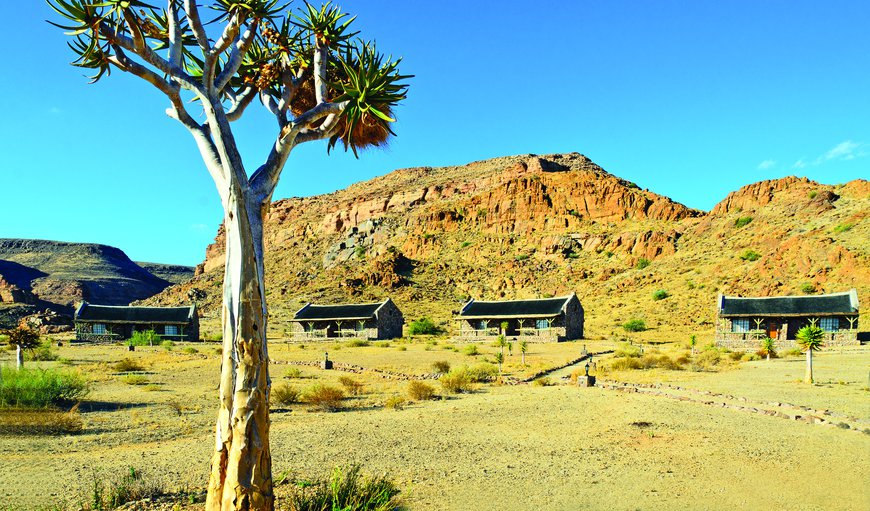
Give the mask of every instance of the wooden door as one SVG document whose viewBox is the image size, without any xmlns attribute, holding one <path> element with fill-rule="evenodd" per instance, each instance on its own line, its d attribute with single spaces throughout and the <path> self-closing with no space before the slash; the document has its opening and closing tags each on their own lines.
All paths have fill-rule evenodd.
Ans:
<svg viewBox="0 0 870 511">
<path fill-rule="evenodd" d="M 777 339 L 778 333 L 780 326 L 780 322 L 773 320 L 767 320 L 767 336 L 772 339 Z"/>
</svg>

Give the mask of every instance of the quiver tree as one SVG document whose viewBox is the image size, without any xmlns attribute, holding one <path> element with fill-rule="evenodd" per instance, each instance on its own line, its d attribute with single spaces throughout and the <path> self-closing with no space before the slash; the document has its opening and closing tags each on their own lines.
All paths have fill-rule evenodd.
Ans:
<svg viewBox="0 0 870 511">
<path fill-rule="evenodd" d="M 360 148 L 383 145 L 391 135 L 392 111 L 406 95 L 406 77 L 397 72 L 398 61 L 379 53 L 374 44 L 357 39 L 350 27 L 354 19 L 328 3 L 319 9 L 306 4 L 294 14 L 284 13 L 287 4 L 279 5 L 279 0 L 166 0 L 164 9 L 139 0 L 46 0 L 63 19 L 55 25 L 67 31 L 75 58 L 73 65 L 94 70 L 93 82 L 119 70 L 138 76 L 155 87 L 170 102 L 166 113 L 189 131 L 218 190 L 224 211 L 225 265 L 223 292 L 223 352 L 215 450 L 208 490 L 207 509 L 273 509 L 274 498 L 272 489 L 268 407 L 270 388 L 266 339 L 267 313 L 264 288 L 263 221 L 288 156 L 297 144 L 326 139 L 328 152 L 339 143 L 356 154 Z M 256 98 L 277 119 L 277 130 L 271 149 L 258 167 L 249 173 L 244 167 L 232 127 Z"/>
<path fill-rule="evenodd" d="M 819 351 L 824 345 L 823 340 L 824 334 L 823 330 L 816 326 L 811 321 L 811 324 L 803 327 L 796 332 L 796 339 L 801 348 L 806 354 L 806 358 L 805 383 L 813 383 L 813 351 Z"/>
<path fill-rule="evenodd" d="M 16 328 L 5 332 L 8 337 L 8 343 L 16 347 L 16 366 L 19 370 L 23 367 L 24 361 L 23 352 L 27 350 L 31 351 L 40 346 L 40 336 L 38 332 L 26 326 L 20 326 Z"/>
</svg>

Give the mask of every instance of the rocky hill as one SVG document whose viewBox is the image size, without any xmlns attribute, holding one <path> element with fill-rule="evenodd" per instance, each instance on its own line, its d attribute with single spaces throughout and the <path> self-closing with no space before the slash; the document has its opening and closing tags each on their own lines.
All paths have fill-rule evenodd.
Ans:
<svg viewBox="0 0 870 511">
<path fill-rule="evenodd" d="M 577 291 L 586 309 L 591 336 L 610 336 L 624 320 L 641 317 L 651 326 L 712 333 L 716 293 L 771 295 L 845 290 L 856 286 L 863 302 L 870 298 L 870 183 L 860 180 L 840 185 L 825 185 L 796 177 L 756 183 L 732 193 L 710 212 L 697 211 L 610 174 L 581 154 L 508 156 L 454 167 L 402 169 L 324 196 L 276 200 L 268 213 L 266 229 L 267 282 L 270 310 L 270 334 L 281 336 L 288 327 L 287 319 L 305 302 L 369 301 L 391 296 L 409 319 L 428 315 L 451 330 L 451 314 L 469 297 L 488 299 L 552 296 Z M 205 327 L 218 319 L 223 257 L 223 232 L 219 231 L 194 279 L 150 299 L 148 303 L 184 303 L 191 287 L 204 291 Z M 662 288 L 671 296 L 653 301 L 652 293 Z"/>
<path fill-rule="evenodd" d="M 193 268 L 169 265 L 154 265 L 146 262 L 147 269 L 129 259 L 123 251 L 106 245 L 23 239 L 0 239 L 0 309 L 0 320 L 8 326 L 16 317 L 46 308 L 70 314 L 76 301 L 86 300 L 101 304 L 122 305 L 154 295 L 169 286 L 193 276 Z"/>
</svg>

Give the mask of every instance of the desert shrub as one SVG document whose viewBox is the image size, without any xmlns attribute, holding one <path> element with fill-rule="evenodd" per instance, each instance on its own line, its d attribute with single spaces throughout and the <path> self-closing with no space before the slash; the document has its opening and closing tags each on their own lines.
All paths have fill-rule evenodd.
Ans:
<svg viewBox="0 0 870 511">
<path fill-rule="evenodd" d="M 69 366 L 73 365 L 73 361 L 71 359 L 64 357 L 59 357 L 57 360 L 58 364 L 63 365 Z"/>
<path fill-rule="evenodd" d="M 175 344 L 173 341 L 169 340 L 164 340 L 160 342 L 160 346 L 164 348 L 166 351 L 170 351 L 174 348 Z"/>
<path fill-rule="evenodd" d="M 552 386 L 552 383 L 549 377 L 544 376 L 534 380 L 532 383 L 532 385 L 540 387 Z"/>
<path fill-rule="evenodd" d="M 408 394 L 411 399 L 417 401 L 424 401 L 432 399 L 435 395 L 435 391 L 434 387 L 424 382 L 413 380 L 408 385 Z"/>
<path fill-rule="evenodd" d="M 745 217 L 740 217 L 735 220 L 734 225 L 737 228 L 741 228 L 749 224 L 753 219 L 751 216 L 743 216 Z"/>
<path fill-rule="evenodd" d="M 76 373 L 52 370 L 23 368 L 19 370 L 0 368 L 0 406 L 13 406 L 42 408 L 52 405 L 61 405 L 78 401 L 88 394 L 88 388 L 84 379 Z"/>
<path fill-rule="evenodd" d="M 635 370 L 643 368 L 643 364 L 639 358 L 633 357 L 628 357 L 626 358 L 617 358 L 611 361 L 608 366 L 610 370 L 615 371 Z"/>
<path fill-rule="evenodd" d="M 449 373 L 442 376 L 438 381 L 446 392 L 455 394 L 465 392 L 470 392 L 472 389 L 472 380 L 466 368 L 454 368 Z"/>
<path fill-rule="evenodd" d="M 95 474 L 92 488 L 87 497 L 90 506 L 83 506 L 82 509 L 90 511 L 99 511 L 116 509 L 127 503 L 154 499 L 167 493 L 161 484 L 152 479 L 145 478 L 142 473 L 133 467 L 129 467 L 125 474 L 112 476 L 99 476 Z"/>
<path fill-rule="evenodd" d="M 735 351 L 728 354 L 729 358 L 734 361 L 738 361 L 741 360 L 746 353 L 744 352 L 739 351 Z"/>
<path fill-rule="evenodd" d="M 786 351 L 782 352 L 781 351 L 781 355 L 785 357 L 796 357 L 803 356 L 803 352 L 798 348 L 793 348 Z"/>
<path fill-rule="evenodd" d="M 642 269 L 646 268 L 651 264 L 650 260 L 649 260 L 645 258 L 639 258 L 635 265 L 636 270 L 637 269 Z"/>
<path fill-rule="evenodd" d="M 817 196 L 818 192 L 815 190 L 811 190 L 808 194 L 808 196 L 811 200 L 815 198 Z"/>
<path fill-rule="evenodd" d="M 741 361 L 752 361 L 759 360 L 762 358 L 756 353 L 744 353 L 741 358 Z"/>
<path fill-rule="evenodd" d="M 854 227 L 854 223 L 847 223 L 843 224 L 839 224 L 833 228 L 833 232 L 836 233 L 841 233 L 846 232 L 850 230 Z"/>
<path fill-rule="evenodd" d="M 52 361 L 57 360 L 58 356 L 52 349 L 50 341 L 39 344 L 40 345 L 25 353 L 25 359 L 29 361 Z"/>
<path fill-rule="evenodd" d="M 125 358 L 114 364 L 113 368 L 115 372 L 130 372 L 141 371 L 145 370 L 145 369 L 140 362 L 129 358 Z"/>
<path fill-rule="evenodd" d="M 747 249 L 739 256 L 741 260 L 748 261 L 752 262 L 757 260 L 761 257 L 760 253 L 751 249 Z"/>
<path fill-rule="evenodd" d="M 374 343 L 374 345 L 377 347 L 383 348 L 387 348 L 391 345 L 389 341 L 379 341 Z"/>
<path fill-rule="evenodd" d="M 618 345 L 614 352 L 614 356 L 618 358 L 621 357 L 641 357 L 641 351 L 640 347 L 624 342 Z"/>
<path fill-rule="evenodd" d="M 721 360 L 721 356 L 718 350 L 712 349 L 708 349 L 703 351 L 696 357 L 692 364 L 692 369 L 696 371 L 705 371 L 714 370 Z"/>
<path fill-rule="evenodd" d="M 462 350 L 465 355 L 471 356 L 475 356 L 479 354 L 478 347 L 474 344 L 470 344 L 466 346 Z"/>
<path fill-rule="evenodd" d="M 148 384 L 142 387 L 142 390 L 149 392 L 153 392 L 158 391 L 161 389 L 160 385 L 151 383 L 153 384 Z"/>
<path fill-rule="evenodd" d="M 683 370 L 682 364 L 679 363 L 677 359 L 673 359 L 667 355 L 661 354 L 656 357 L 655 362 L 655 367 L 666 370 Z"/>
<path fill-rule="evenodd" d="M 647 328 L 644 319 L 631 319 L 622 325 L 623 329 L 629 332 L 642 332 L 648 329 Z"/>
<path fill-rule="evenodd" d="M 342 402 L 345 397 L 344 392 L 338 388 L 319 384 L 308 389 L 303 395 L 302 400 L 307 403 L 323 411 L 332 412 L 340 410 L 343 404 Z"/>
<path fill-rule="evenodd" d="M 431 319 L 425 317 L 412 321 L 409 325 L 409 335 L 433 335 L 439 333 L 440 330 Z"/>
<path fill-rule="evenodd" d="M 28 408 L 22 409 L 16 408 L 4 409 L 0 415 L 0 435 L 54 435 L 77 434 L 83 432 L 83 422 L 76 406 L 68 412 L 52 409 L 32 409 Z"/>
<path fill-rule="evenodd" d="M 367 347 L 371 345 L 371 344 L 368 340 L 362 339 L 350 339 L 346 344 L 346 346 L 351 347 Z"/>
<path fill-rule="evenodd" d="M 804 283 L 801 287 L 801 292 L 802 292 L 806 294 L 811 294 L 816 292 L 816 288 L 814 284 L 807 282 L 809 283 Z"/>
<path fill-rule="evenodd" d="M 384 406 L 385 408 L 395 410 L 402 410 L 406 403 L 405 399 L 398 395 L 395 395 L 390 397 L 385 401 Z"/>
<path fill-rule="evenodd" d="M 446 361 L 437 361 L 432 363 L 432 367 L 433 371 L 438 373 L 442 373 L 447 374 L 450 370 L 450 363 Z"/>
<path fill-rule="evenodd" d="M 658 289 L 653 293 L 652 298 L 655 301 L 657 301 L 665 299 L 669 297 L 670 295 L 666 290 L 662 289 Z"/>
<path fill-rule="evenodd" d="M 520 254 L 516 256 L 515 257 L 515 261 L 519 262 L 527 260 L 531 257 L 530 256 L 529 254 Z"/>
<path fill-rule="evenodd" d="M 396 349 L 399 351 L 407 351 L 407 347 L 405 346 L 400 346 Z"/>
<path fill-rule="evenodd" d="M 480 362 L 467 368 L 467 372 L 473 383 L 474 382 L 485 382 L 494 381 L 497 377 L 499 373 L 498 367 L 492 363 L 484 362 Z"/>
<path fill-rule="evenodd" d="M 298 367 L 289 367 L 284 377 L 288 379 L 298 379 L 303 377 L 302 372 Z"/>
<path fill-rule="evenodd" d="M 681 366 L 683 366 L 689 363 L 689 358 L 685 355 L 681 355 L 677 357 L 674 361 Z"/>
<path fill-rule="evenodd" d="M 351 395 L 359 395 L 363 394 L 363 390 L 364 384 L 350 377 L 346 376 L 341 376 L 338 380 L 340 384 L 344 387 L 347 393 Z"/>
<path fill-rule="evenodd" d="M 140 346 L 148 346 L 159 345 L 161 342 L 161 337 L 152 329 L 144 331 L 134 331 L 129 341 L 129 345 Z"/>
<path fill-rule="evenodd" d="M 198 352 L 198 350 L 196 348 L 189 346 L 185 347 L 184 347 L 182 351 L 186 354 L 197 354 Z"/>
<path fill-rule="evenodd" d="M 454 345 L 447 343 L 446 343 L 442 345 L 442 349 L 444 350 L 453 351 L 457 351 L 457 349 Z"/>
<path fill-rule="evenodd" d="M 300 395 L 297 389 L 289 385 L 279 385 L 272 388 L 271 393 L 271 401 L 281 405 L 287 406 L 298 402 Z"/>
<path fill-rule="evenodd" d="M 289 486 L 288 508 L 294 511 L 393 511 L 401 509 L 398 497 L 400 491 L 394 482 L 383 476 L 367 478 L 362 476 L 359 466 L 355 465 L 345 470 L 336 468 L 329 478 L 314 479 L 314 481 L 298 480 Z"/>
<path fill-rule="evenodd" d="M 150 382 L 147 376 L 139 374 L 128 374 L 121 378 L 122 382 L 128 385 L 146 385 Z"/>
</svg>

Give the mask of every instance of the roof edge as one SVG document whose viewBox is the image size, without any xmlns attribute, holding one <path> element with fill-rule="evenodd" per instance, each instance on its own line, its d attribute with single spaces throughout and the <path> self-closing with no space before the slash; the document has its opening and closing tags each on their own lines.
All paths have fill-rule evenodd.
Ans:
<svg viewBox="0 0 870 511">
<path fill-rule="evenodd" d="M 751 297 L 729 296 L 720 294 L 723 300 L 725 299 L 732 300 L 762 300 L 771 299 L 794 298 L 813 298 L 828 297 L 850 295 L 855 291 L 854 287 L 852 290 L 843 292 L 819 294 L 817 295 L 784 295 L 761 297 Z M 857 302 L 857 295 L 855 299 Z"/>
<path fill-rule="evenodd" d="M 576 292 L 566 296 L 562 296 L 546 298 L 530 298 L 524 299 L 502 300 L 491 300 L 487 301 L 483 300 L 476 300 L 472 299 L 469 303 L 473 302 L 480 303 L 501 303 L 522 302 L 535 301 L 554 300 L 561 299 L 567 302 L 571 297 L 576 296 Z"/>
</svg>

